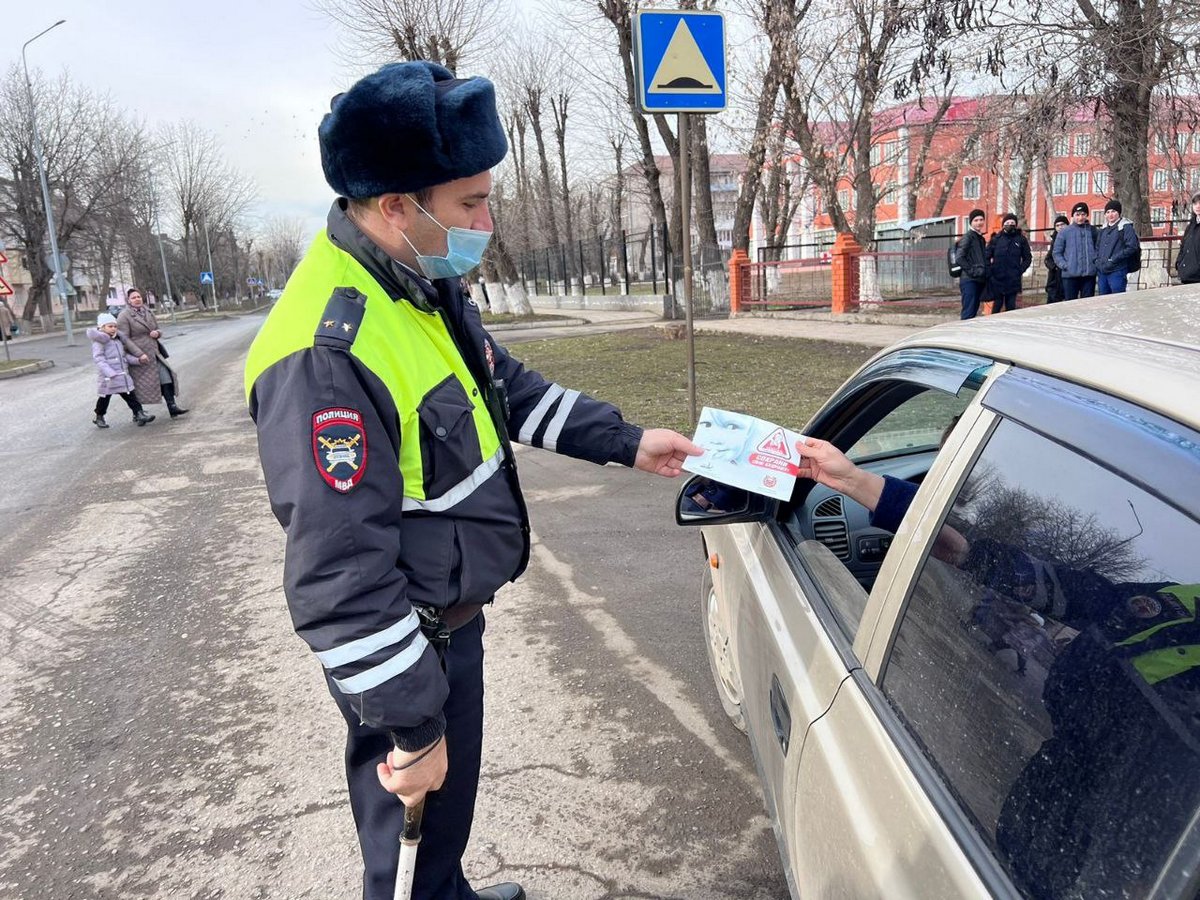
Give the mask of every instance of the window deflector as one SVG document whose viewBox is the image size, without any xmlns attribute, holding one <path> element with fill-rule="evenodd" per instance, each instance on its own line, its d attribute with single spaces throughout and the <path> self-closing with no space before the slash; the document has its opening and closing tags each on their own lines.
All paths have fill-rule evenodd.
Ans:
<svg viewBox="0 0 1200 900">
<path fill-rule="evenodd" d="M 827 439 L 831 430 L 840 430 L 837 423 L 843 412 L 843 403 L 869 385 L 880 381 L 897 381 L 906 382 L 955 395 L 969 382 L 981 385 L 993 364 L 993 360 L 971 354 L 935 348 L 908 348 L 886 355 L 870 365 L 841 389 L 810 424 L 806 433 Z"/>
</svg>

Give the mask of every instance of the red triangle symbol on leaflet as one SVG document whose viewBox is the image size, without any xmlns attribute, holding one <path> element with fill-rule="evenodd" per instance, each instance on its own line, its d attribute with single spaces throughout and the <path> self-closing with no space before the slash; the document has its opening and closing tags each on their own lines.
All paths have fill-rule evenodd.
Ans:
<svg viewBox="0 0 1200 900">
<path fill-rule="evenodd" d="M 790 455 L 787 444 L 784 429 L 780 427 L 777 428 L 766 438 L 758 445 L 757 450 L 762 453 L 784 459 L 790 459 Z"/>
</svg>

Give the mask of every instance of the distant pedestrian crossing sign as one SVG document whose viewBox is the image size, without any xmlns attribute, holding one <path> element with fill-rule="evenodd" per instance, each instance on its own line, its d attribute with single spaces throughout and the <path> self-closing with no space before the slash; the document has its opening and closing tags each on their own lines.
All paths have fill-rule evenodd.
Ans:
<svg viewBox="0 0 1200 900">
<path fill-rule="evenodd" d="M 210 272 L 205 271 L 200 273 L 200 285 L 210 285 L 214 283 L 213 274 Z"/>
<path fill-rule="evenodd" d="M 645 112 L 716 112 L 726 108 L 726 56 L 724 17 L 718 12 L 647 10 L 634 14 L 634 33 L 636 73 L 640 105 Z"/>
</svg>

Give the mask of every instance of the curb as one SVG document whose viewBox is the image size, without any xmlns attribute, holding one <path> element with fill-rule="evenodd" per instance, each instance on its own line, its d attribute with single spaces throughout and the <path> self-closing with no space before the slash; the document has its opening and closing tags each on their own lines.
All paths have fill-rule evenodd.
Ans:
<svg viewBox="0 0 1200 900">
<path fill-rule="evenodd" d="M 580 318 L 567 318 L 544 322 L 521 322 L 503 323 L 491 326 L 484 325 L 489 333 L 545 328 L 577 326 L 592 324 L 587 320 Z"/>
<path fill-rule="evenodd" d="M 40 359 L 31 362 L 25 365 L 10 369 L 0 371 L 0 380 L 15 378 L 42 370 L 54 367 L 54 363 L 52 360 Z"/>
</svg>

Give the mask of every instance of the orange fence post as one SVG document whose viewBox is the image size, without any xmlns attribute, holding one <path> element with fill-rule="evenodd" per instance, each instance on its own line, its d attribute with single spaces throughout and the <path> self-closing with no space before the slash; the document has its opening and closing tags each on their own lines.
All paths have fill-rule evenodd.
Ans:
<svg viewBox="0 0 1200 900">
<path fill-rule="evenodd" d="M 838 233 L 832 251 L 832 314 L 850 313 L 858 301 L 859 285 L 858 260 L 863 250 L 851 233 Z"/>
<path fill-rule="evenodd" d="M 749 291 L 749 265 L 750 261 L 746 251 L 734 248 L 729 261 L 730 316 L 735 316 L 740 312 L 742 303 L 749 296 L 743 296 Z"/>
</svg>

